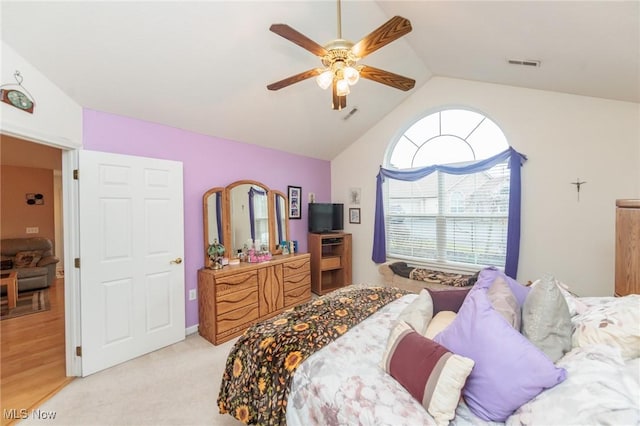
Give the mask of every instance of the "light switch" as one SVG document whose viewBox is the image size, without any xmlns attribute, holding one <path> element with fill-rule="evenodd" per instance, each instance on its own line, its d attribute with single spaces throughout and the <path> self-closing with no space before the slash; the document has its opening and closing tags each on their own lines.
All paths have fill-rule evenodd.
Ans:
<svg viewBox="0 0 640 426">
<path fill-rule="evenodd" d="M 35 234 L 39 233 L 39 227 L 27 227 L 26 229 L 26 233 L 29 234 Z"/>
</svg>

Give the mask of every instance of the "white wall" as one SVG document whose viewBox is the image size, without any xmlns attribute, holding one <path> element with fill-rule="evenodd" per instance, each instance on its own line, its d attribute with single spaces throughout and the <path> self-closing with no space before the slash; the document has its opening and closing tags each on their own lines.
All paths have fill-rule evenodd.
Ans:
<svg viewBox="0 0 640 426">
<path fill-rule="evenodd" d="M 614 287 L 614 259 L 615 199 L 620 198 L 640 198 L 640 104 L 622 102 L 448 78 L 434 77 L 378 124 L 332 161 L 332 201 L 345 203 L 345 208 L 356 207 L 349 204 L 348 193 L 350 187 L 362 187 L 361 221 L 359 225 L 345 223 L 345 232 L 353 232 L 353 282 L 381 283 L 377 267 L 371 260 L 375 197 L 375 179 L 389 143 L 415 119 L 444 106 L 464 106 L 483 112 L 502 128 L 511 146 L 529 157 L 522 170 L 522 233 L 518 280 L 522 282 L 535 279 L 546 273 L 553 274 L 580 295 L 612 295 Z M 581 189 L 578 203 L 575 185 L 570 184 L 577 178 L 587 182 Z"/>
<path fill-rule="evenodd" d="M 78 148 L 82 146 L 82 108 L 28 62 L 3 41 L 1 45 L 1 71 L 0 76 L 2 85 L 13 84 L 5 89 L 19 89 L 13 73 L 18 70 L 23 78 L 22 85 L 35 99 L 35 107 L 32 115 L 0 101 L 2 132 L 9 135 L 21 137 L 25 139 L 42 142 L 62 148 Z"/>
</svg>

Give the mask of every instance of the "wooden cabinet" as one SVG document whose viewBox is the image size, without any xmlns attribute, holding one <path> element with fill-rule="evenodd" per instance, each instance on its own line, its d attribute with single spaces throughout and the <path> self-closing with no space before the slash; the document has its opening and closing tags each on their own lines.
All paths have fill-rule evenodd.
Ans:
<svg viewBox="0 0 640 426">
<path fill-rule="evenodd" d="M 312 233 L 308 233 L 308 247 L 311 257 L 311 288 L 314 293 L 322 295 L 339 288 L 352 284 L 352 253 L 351 246 L 352 238 L 351 234 L 345 233 L 326 233 L 322 234 Z"/>
<path fill-rule="evenodd" d="M 616 241 L 615 264 L 615 296 L 624 296 L 630 294 L 640 294 L 640 200 L 621 199 L 616 201 Z"/>
<path fill-rule="evenodd" d="M 198 272 L 199 334 L 214 344 L 219 344 L 239 335 L 248 327 L 258 321 L 273 316 L 287 308 L 311 300 L 310 277 L 310 254 L 296 254 L 291 255 L 275 256 L 271 261 L 260 263 L 243 263 L 217 270 L 201 269 Z"/>
</svg>

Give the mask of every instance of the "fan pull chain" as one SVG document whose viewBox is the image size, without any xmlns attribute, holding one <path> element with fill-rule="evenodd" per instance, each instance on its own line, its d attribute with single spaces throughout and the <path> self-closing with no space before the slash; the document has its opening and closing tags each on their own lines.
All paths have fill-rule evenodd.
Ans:
<svg viewBox="0 0 640 426">
<path fill-rule="evenodd" d="M 341 0 L 337 0 L 337 19 L 338 37 L 336 38 L 341 39 L 342 39 L 341 22 Z"/>
</svg>

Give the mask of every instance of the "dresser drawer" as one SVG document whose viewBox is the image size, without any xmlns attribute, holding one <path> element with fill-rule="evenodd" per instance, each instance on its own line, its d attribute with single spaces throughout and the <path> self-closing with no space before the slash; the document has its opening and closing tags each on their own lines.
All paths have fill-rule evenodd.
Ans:
<svg viewBox="0 0 640 426">
<path fill-rule="evenodd" d="M 254 285 L 248 287 L 243 285 L 239 290 L 222 294 L 218 294 L 216 307 L 218 315 L 250 305 L 258 303 L 258 293 Z"/>
<path fill-rule="evenodd" d="M 285 278 L 289 276 L 295 275 L 304 272 L 309 273 L 309 266 L 310 262 L 309 257 L 303 257 L 305 258 L 289 261 L 283 264 L 283 274 Z"/>
<path fill-rule="evenodd" d="M 311 276 L 308 270 L 298 274 L 286 277 L 284 280 L 285 289 L 289 288 L 298 287 L 303 285 L 310 286 L 311 284 Z"/>
<path fill-rule="evenodd" d="M 246 306 L 225 313 L 217 314 L 217 334 L 222 334 L 235 328 L 246 325 L 257 320 L 259 316 L 257 303 Z"/>
<path fill-rule="evenodd" d="M 285 288 L 284 300 L 285 302 L 285 307 L 296 305 L 307 302 L 311 299 L 311 292 L 310 283 L 297 287 Z"/>
<path fill-rule="evenodd" d="M 257 271 L 252 271 L 244 272 L 222 277 L 216 277 L 216 289 L 217 299 L 220 300 L 221 296 L 239 291 L 242 291 L 251 288 L 255 291 L 257 291 L 258 279 Z"/>
<path fill-rule="evenodd" d="M 284 280 L 284 302 L 286 307 L 297 305 L 309 301 L 311 298 L 311 280 L 310 271 L 307 270 L 292 276 L 286 277 Z"/>
</svg>

